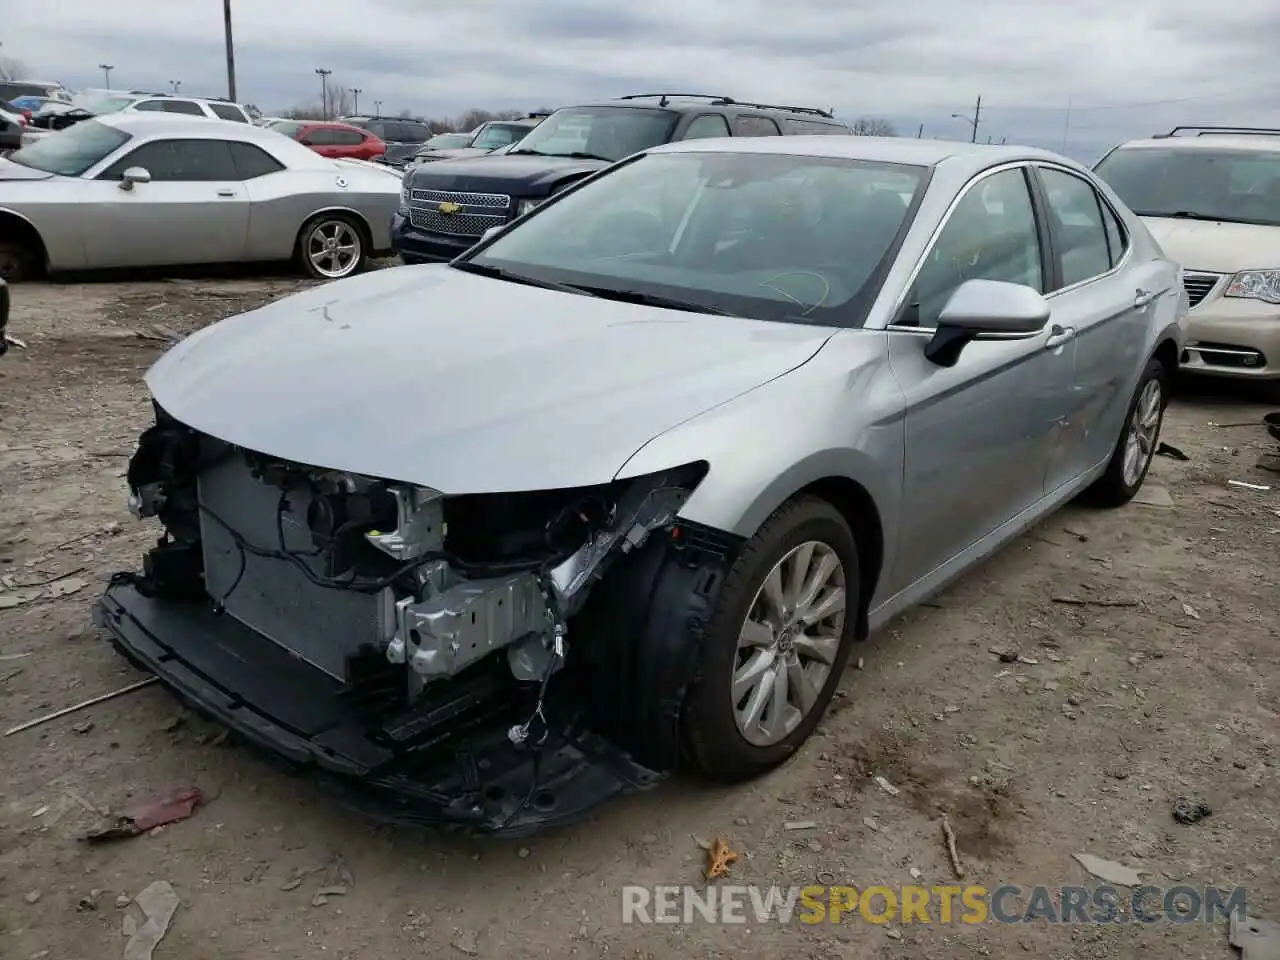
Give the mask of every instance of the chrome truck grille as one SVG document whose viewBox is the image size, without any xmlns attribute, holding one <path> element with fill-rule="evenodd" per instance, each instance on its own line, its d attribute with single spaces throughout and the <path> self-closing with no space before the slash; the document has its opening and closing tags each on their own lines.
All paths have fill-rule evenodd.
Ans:
<svg viewBox="0 0 1280 960">
<path fill-rule="evenodd" d="M 256 556 L 240 549 L 227 529 L 204 510 L 210 511 L 250 544 L 263 549 L 279 550 L 275 521 L 282 491 L 255 479 L 240 456 L 232 456 L 203 473 L 198 480 L 206 587 L 211 598 L 224 604 L 226 613 L 309 663 L 340 680 L 345 680 L 346 659 L 362 645 L 384 643 L 394 630 L 393 610 L 382 614 L 378 596 L 317 586 L 290 561 Z M 282 527 L 286 548 L 306 554 L 314 548 L 306 522 L 309 493 L 296 492 L 289 495 L 289 509 L 284 513 Z M 306 556 L 299 558 L 321 577 L 320 558 Z"/>
<path fill-rule="evenodd" d="M 1183 278 L 1184 287 L 1188 296 L 1189 307 L 1193 308 L 1200 304 L 1214 289 L 1222 278 L 1220 274 L 1201 272 L 1184 271 Z"/>
<path fill-rule="evenodd" d="M 511 201 L 510 195 L 414 189 L 410 192 L 409 219 L 413 227 L 433 233 L 452 236 L 479 237 L 489 228 L 505 224 L 509 220 Z"/>
</svg>

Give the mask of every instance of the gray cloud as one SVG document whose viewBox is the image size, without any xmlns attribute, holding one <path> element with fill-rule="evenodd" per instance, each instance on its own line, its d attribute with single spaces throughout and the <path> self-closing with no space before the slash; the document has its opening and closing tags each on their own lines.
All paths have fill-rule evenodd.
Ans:
<svg viewBox="0 0 1280 960">
<path fill-rule="evenodd" d="M 1199 0 L 1063 0 L 1028 3 L 1023 0 L 900 0 L 891 4 L 866 0 L 791 0 L 783 6 L 763 0 L 658 0 L 650 5 L 613 0 L 478 0 L 446 6 L 435 0 L 278 0 L 270 5 L 234 0 L 239 97 L 269 110 L 319 99 L 318 66 L 333 70 L 332 82 L 362 88 L 361 105 L 381 99 L 384 110 L 443 116 L 474 106 L 529 108 L 662 89 L 706 90 L 748 99 L 837 107 L 840 116 L 887 116 L 908 136 L 924 123 L 926 135 L 967 139 L 968 127 L 950 114 L 971 112 L 975 97 L 982 94 L 985 113 L 979 134 L 1061 148 L 1084 157 L 1118 140 L 1193 121 L 1280 126 L 1279 8 L 1273 0 L 1237 0 L 1209 9 Z M 74 86 L 101 86 L 97 63 L 114 63 L 113 85 L 160 89 L 181 78 L 184 92 L 225 94 L 221 9 L 213 0 L 198 5 L 118 0 L 109 5 L 67 0 L 55 6 L 24 4 L 7 13 L 4 54 Z"/>
</svg>

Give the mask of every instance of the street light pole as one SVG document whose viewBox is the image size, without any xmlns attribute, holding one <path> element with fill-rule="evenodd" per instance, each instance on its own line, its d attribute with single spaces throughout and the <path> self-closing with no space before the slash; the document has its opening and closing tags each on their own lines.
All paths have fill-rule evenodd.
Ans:
<svg viewBox="0 0 1280 960">
<path fill-rule="evenodd" d="M 113 65 L 103 63 L 98 66 L 104 73 L 104 84 L 107 89 L 111 89 L 110 84 L 110 74 L 114 67 Z"/>
<path fill-rule="evenodd" d="M 352 88 L 353 100 L 353 112 L 357 115 L 359 115 L 358 102 L 359 95 L 363 91 L 359 88 Z"/>
<path fill-rule="evenodd" d="M 171 87 L 172 92 L 175 96 L 179 94 L 182 83 L 182 80 L 170 80 L 169 83 Z"/>
<path fill-rule="evenodd" d="M 959 113 L 952 114 L 952 118 L 961 119 L 970 125 L 971 129 L 971 142 L 976 144 L 981 115 L 982 97 L 978 96 L 975 107 L 975 111 L 972 117 Z"/>
<path fill-rule="evenodd" d="M 228 100 L 237 101 L 231 10 L 231 0 L 223 0 L 223 9 L 225 44 L 225 51 L 228 87 Z"/>
<path fill-rule="evenodd" d="M 328 108 L 327 79 L 333 70 L 322 68 L 316 68 L 314 72 L 321 77 L 322 85 L 322 118 L 328 121 Z"/>
<path fill-rule="evenodd" d="M 376 115 L 381 116 L 382 100 L 374 100 L 375 112 Z"/>
</svg>

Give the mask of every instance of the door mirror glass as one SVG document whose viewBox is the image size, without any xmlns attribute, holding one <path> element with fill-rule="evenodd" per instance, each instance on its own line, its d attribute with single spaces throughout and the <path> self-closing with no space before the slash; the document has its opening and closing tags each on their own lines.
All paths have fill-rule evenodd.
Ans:
<svg viewBox="0 0 1280 960">
<path fill-rule="evenodd" d="M 1031 287 L 1022 284 L 982 279 L 971 279 L 958 286 L 948 298 L 937 319 L 936 331 L 924 350 L 926 358 L 939 366 L 952 367 L 967 344 L 978 339 L 1021 339 L 1039 332 L 1049 320 L 1051 309 L 1044 296 Z"/>
<path fill-rule="evenodd" d="M 152 179 L 149 171 L 142 167 L 129 167 L 121 173 L 120 188 L 125 191 L 132 190 L 135 184 L 142 184 L 149 183 Z"/>
</svg>

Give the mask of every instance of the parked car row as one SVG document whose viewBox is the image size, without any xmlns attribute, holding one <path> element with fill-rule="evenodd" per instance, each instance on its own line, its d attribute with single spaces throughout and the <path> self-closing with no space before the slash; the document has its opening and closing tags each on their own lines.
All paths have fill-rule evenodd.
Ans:
<svg viewBox="0 0 1280 960">
<path fill-rule="evenodd" d="M 121 654 L 258 749 L 345 785 L 344 796 L 388 817 L 492 833 L 521 833 L 581 818 L 600 803 L 686 768 L 725 782 L 756 777 L 793 756 L 820 723 L 859 641 L 1079 495 L 1115 508 L 1139 492 L 1158 444 L 1169 382 L 1185 346 L 1183 273 L 1111 187 L 1080 165 L 1044 150 L 908 139 L 780 135 L 839 126 L 816 113 L 704 99 L 655 96 L 558 110 L 504 156 L 427 163 L 406 175 L 406 208 L 440 217 L 414 226 L 479 239 L 449 262 L 381 270 L 298 294 L 208 328 L 169 349 L 145 377 L 157 413 L 129 466 L 130 509 L 167 530 L 134 570 L 112 577 L 94 617 Z"/>
</svg>

